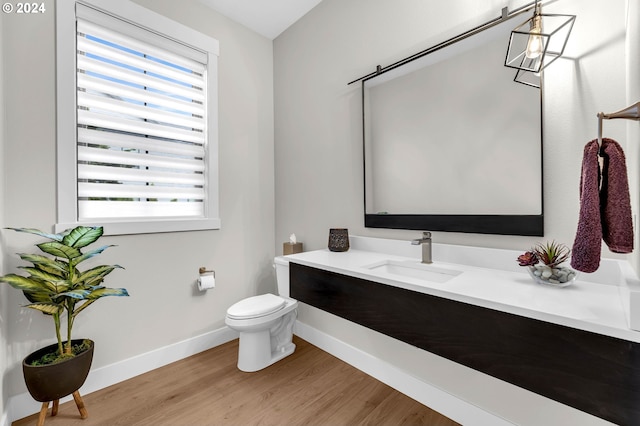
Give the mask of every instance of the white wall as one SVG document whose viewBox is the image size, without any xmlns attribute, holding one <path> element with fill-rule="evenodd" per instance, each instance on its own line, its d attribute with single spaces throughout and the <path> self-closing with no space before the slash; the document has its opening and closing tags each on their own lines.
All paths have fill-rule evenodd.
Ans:
<svg viewBox="0 0 640 426">
<path fill-rule="evenodd" d="M 223 327 L 226 308 L 244 297 L 276 289 L 272 265 L 274 254 L 273 70 L 271 41 L 254 33 L 207 8 L 197 1 L 139 0 L 140 4 L 219 40 L 219 104 L 220 212 L 223 229 L 215 231 L 105 237 L 104 244 L 116 244 L 101 256 L 100 263 L 118 263 L 127 269 L 112 272 L 105 282 L 109 287 L 127 287 L 131 296 L 127 298 L 106 298 L 98 302 L 77 319 L 74 336 L 92 338 L 97 344 L 92 368 L 98 368 Z M 46 13 L 38 15 L 4 15 L 4 97 L 6 107 L 5 152 L 3 167 L 6 183 L 2 204 L 5 210 L 4 226 L 40 228 L 51 232 L 56 217 L 54 1 L 45 0 Z M 7 312 L 0 312 L 8 325 L 6 340 L 8 359 L 3 374 L 4 394 L 10 396 L 26 392 L 20 367 L 21 359 L 34 349 L 53 340 L 53 326 L 48 317 L 18 307 L 26 301 L 19 292 L 10 290 Z M 13 252 L 31 250 L 38 238 L 3 230 L 2 237 L 6 243 L 5 272 L 12 271 L 19 261 Z M 205 293 L 196 292 L 195 285 L 200 265 L 216 270 L 216 288 Z"/>
<path fill-rule="evenodd" d="M 408 240 L 417 236 L 419 231 L 365 229 L 363 225 L 363 205 L 360 86 L 346 86 L 349 81 L 374 71 L 376 65 L 387 65 L 499 16 L 501 8 L 508 4 L 511 10 L 527 2 L 505 0 L 428 2 L 417 0 L 397 2 L 362 0 L 325 0 L 274 41 L 275 82 L 276 250 L 292 231 L 308 250 L 326 248 L 329 227 L 348 227 L 351 234 Z M 564 0 L 545 8 L 545 12 L 578 15 L 564 58 L 556 61 L 545 73 L 544 110 L 544 189 L 545 239 L 552 239 L 572 245 L 579 211 L 578 190 L 583 146 L 597 136 L 597 111 L 612 112 L 627 106 L 625 43 L 626 1 Z M 300 321 L 402 369 L 448 392 L 518 424 L 594 424 L 598 421 L 575 410 L 481 374 L 303 304 L 298 311 Z M 526 250 L 541 238 L 436 232 L 433 237 L 436 242 Z M 605 124 L 605 134 L 626 145 L 627 125 L 613 120 Z M 632 192 L 639 191 L 636 177 L 631 183 Z M 514 27 L 529 16 L 513 19 Z M 603 255 L 612 256 L 604 247 Z"/>
</svg>

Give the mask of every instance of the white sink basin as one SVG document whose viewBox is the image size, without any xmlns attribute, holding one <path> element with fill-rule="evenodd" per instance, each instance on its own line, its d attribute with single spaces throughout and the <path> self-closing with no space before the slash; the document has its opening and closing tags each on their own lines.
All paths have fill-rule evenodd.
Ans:
<svg viewBox="0 0 640 426">
<path fill-rule="evenodd" d="M 364 267 L 374 272 L 386 274 L 419 279 L 432 282 L 445 283 L 463 272 L 461 271 L 435 266 L 414 261 L 407 261 L 385 260 Z"/>
</svg>

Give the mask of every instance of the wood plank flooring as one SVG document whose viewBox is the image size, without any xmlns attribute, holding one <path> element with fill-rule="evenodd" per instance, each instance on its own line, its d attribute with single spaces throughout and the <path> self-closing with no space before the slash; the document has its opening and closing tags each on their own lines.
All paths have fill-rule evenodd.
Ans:
<svg viewBox="0 0 640 426">
<path fill-rule="evenodd" d="M 297 347 L 294 354 L 263 370 L 253 373 L 243 373 L 236 368 L 238 344 L 236 340 L 93 393 L 82 396 L 90 416 L 82 421 L 73 401 L 61 405 L 56 417 L 46 417 L 45 426 L 144 425 L 354 425 L 413 425 L 452 426 L 456 423 L 299 338 L 293 337 Z M 14 422 L 14 426 L 35 425 L 38 418 L 36 414 Z"/>
</svg>

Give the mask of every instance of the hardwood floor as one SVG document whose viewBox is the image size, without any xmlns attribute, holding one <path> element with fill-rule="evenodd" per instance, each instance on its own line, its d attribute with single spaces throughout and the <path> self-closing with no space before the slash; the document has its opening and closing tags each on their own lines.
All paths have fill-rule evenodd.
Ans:
<svg viewBox="0 0 640 426">
<path fill-rule="evenodd" d="M 82 396 L 90 416 L 82 421 L 73 401 L 61 405 L 57 417 L 46 417 L 45 426 L 144 425 L 403 425 L 451 426 L 456 423 L 299 338 L 293 337 L 297 347 L 294 354 L 263 370 L 253 373 L 243 373 L 236 368 L 238 344 L 236 340 L 93 393 Z M 14 422 L 14 426 L 35 425 L 38 418 L 36 414 Z"/>
</svg>

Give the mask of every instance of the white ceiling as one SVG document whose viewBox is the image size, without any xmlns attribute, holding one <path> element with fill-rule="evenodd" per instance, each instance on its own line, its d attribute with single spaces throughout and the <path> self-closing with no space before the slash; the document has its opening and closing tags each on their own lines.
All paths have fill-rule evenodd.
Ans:
<svg viewBox="0 0 640 426">
<path fill-rule="evenodd" d="M 199 0 L 204 4 L 235 21 L 270 39 L 275 38 L 314 7 L 323 0 Z"/>
</svg>

